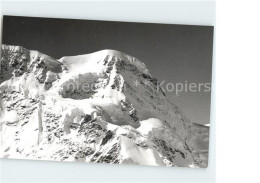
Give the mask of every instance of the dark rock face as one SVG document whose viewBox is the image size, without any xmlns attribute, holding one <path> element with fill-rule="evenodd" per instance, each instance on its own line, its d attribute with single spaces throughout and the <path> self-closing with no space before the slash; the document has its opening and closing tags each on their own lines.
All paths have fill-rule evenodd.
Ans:
<svg viewBox="0 0 260 183">
<path fill-rule="evenodd" d="M 4 81 L 10 79 L 13 75 L 17 77 L 21 76 L 21 75 L 27 71 L 27 66 L 30 59 L 29 51 L 21 47 L 8 47 L 3 45 L 2 48 L 1 54 L 0 75 L 0 84 Z"/>
<path fill-rule="evenodd" d="M 101 155 L 98 160 L 97 162 L 100 163 L 118 164 L 121 162 L 120 157 L 120 148 L 119 144 L 115 143 L 116 144 L 112 145 L 111 149 L 104 155 L 103 156 Z"/>
<path fill-rule="evenodd" d="M 113 138 L 114 134 L 110 131 L 107 131 L 107 132 L 101 143 L 101 145 L 102 145 L 106 144 L 109 140 Z"/>
</svg>

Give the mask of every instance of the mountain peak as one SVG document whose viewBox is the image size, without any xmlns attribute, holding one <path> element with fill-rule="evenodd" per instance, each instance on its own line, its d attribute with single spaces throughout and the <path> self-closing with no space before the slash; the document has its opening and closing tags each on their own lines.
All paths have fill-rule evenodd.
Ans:
<svg viewBox="0 0 260 183">
<path fill-rule="evenodd" d="M 103 50 L 89 54 L 74 56 L 65 56 L 58 60 L 37 51 L 30 51 L 22 47 L 3 45 L 2 49 L 0 91 L 0 127 L 2 135 L 0 156 L 11 158 L 24 158 L 69 161 L 75 161 L 132 164 L 195 167 L 202 166 L 202 161 L 191 143 L 191 124 L 184 116 L 177 106 L 169 102 L 163 91 L 157 88 L 157 80 L 150 75 L 144 63 L 136 58 L 116 50 Z"/>
<path fill-rule="evenodd" d="M 107 64 L 109 62 L 117 63 L 118 62 L 122 62 L 133 65 L 134 66 L 141 72 L 143 72 L 147 74 L 149 74 L 149 72 L 145 64 L 138 59 L 122 52 L 116 50 L 107 49 L 99 51 L 93 53 L 80 55 L 74 56 L 65 56 L 58 60 L 62 63 L 66 65 L 77 64 L 83 64 L 86 62 L 102 62 L 105 64 Z"/>
</svg>

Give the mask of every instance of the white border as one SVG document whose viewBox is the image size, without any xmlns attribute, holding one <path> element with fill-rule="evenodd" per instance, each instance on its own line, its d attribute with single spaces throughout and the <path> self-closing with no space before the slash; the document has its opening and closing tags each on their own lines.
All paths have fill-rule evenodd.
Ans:
<svg viewBox="0 0 260 183">
<path fill-rule="evenodd" d="M 209 167 L 205 169 L 173 168 L 122 165 L 84 164 L 22 160 L 1 160 L 1 173 L 3 182 L 9 181 L 20 182 L 18 181 L 35 182 L 55 182 L 59 181 L 66 182 L 94 182 L 98 181 L 109 182 L 146 182 L 215 182 L 215 87 L 213 86 L 211 113 L 211 123 Z M 19 0 L 22 2 L 4 1 L 2 3 L 1 14 L 43 17 L 69 18 L 120 21 L 141 22 L 162 23 L 184 24 L 199 25 L 215 25 L 215 5 L 214 1 L 189 1 L 145 2 L 88 2 L 53 2 L 27 2 Z M 213 83 L 215 83 L 215 68 L 213 68 Z"/>
</svg>

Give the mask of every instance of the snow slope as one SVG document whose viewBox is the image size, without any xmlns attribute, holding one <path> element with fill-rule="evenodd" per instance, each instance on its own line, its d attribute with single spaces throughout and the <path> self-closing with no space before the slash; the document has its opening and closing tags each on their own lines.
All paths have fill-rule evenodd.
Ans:
<svg viewBox="0 0 260 183">
<path fill-rule="evenodd" d="M 144 64 L 139 60 L 124 53 L 113 50 L 104 50 L 89 54 L 76 56 L 65 56 L 58 60 L 36 51 L 31 51 L 19 46 L 2 45 L 0 84 L 0 115 L 1 145 L 0 156 L 6 158 L 36 159 L 43 160 L 74 161 L 121 164 L 134 164 L 160 166 L 199 167 L 207 167 L 207 162 L 201 152 L 202 144 L 198 145 L 196 138 L 199 127 L 195 129 L 193 124 L 185 118 L 180 109 L 168 101 L 163 90 L 157 87 L 157 79 L 153 78 Z M 134 85 L 134 81 L 138 81 L 138 85 Z"/>
</svg>

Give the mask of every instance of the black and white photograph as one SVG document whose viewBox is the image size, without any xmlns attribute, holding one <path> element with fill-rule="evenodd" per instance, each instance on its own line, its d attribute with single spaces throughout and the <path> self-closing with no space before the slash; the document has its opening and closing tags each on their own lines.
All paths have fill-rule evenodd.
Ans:
<svg viewBox="0 0 260 183">
<path fill-rule="evenodd" d="M 210 117 L 213 43 L 214 26 L 210 26 L 123 22 L 94 20 L 26 17 L 5 15 L 3 19 L 0 72 L 0 157 L 7 159 L 21 159 L 92 163 L 121 164 L 199 168 L 207 168 L 209 163 L 208 158 L 209 153 Z"/>
</svg>

